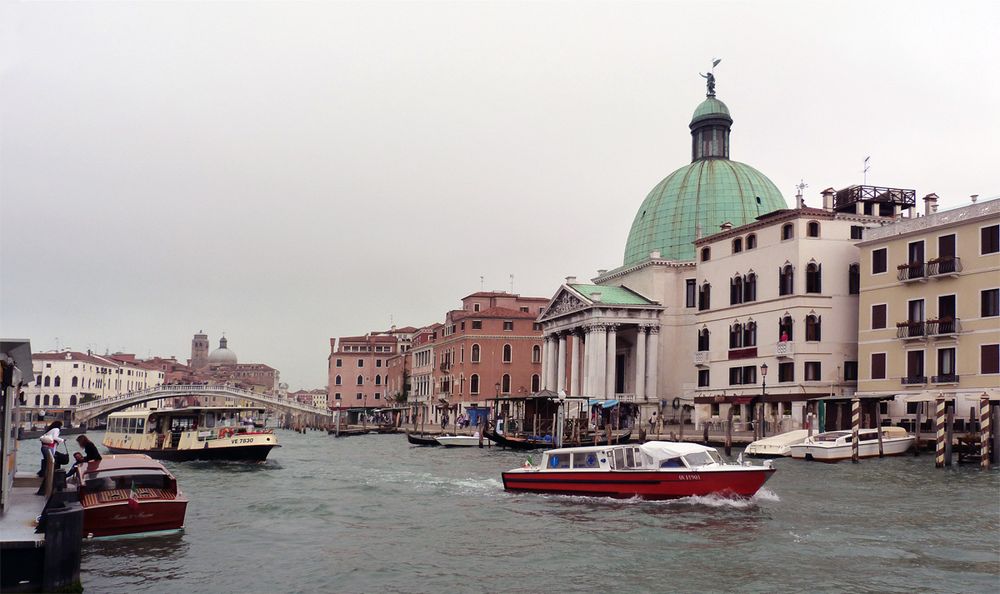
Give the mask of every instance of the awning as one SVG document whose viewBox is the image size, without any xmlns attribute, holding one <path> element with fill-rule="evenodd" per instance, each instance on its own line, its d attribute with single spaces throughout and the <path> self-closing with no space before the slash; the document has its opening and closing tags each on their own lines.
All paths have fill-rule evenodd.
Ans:
<svg viewBox="0 0 1000 594">
<path fill-rule="evenodd" d="M 588 402 L 588 406 L 594 406 L 600 404 L 604 408 L 611 408 L 619 404 L 619 401 L 615 399 L 607 400 L 594 399 L 590 399 Z"/>
</svg>

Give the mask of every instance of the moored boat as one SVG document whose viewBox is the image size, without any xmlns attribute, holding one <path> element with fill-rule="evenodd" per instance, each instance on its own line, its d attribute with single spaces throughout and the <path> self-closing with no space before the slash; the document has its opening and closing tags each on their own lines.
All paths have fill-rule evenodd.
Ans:
<svg viewBox="0 0 1000 594">
<path fill-rule="evenodd" d="M 543 439 L 523 437 L 515 437 L 506 435 L 494 430 L 488 430 L 483 434 L 495 443 L 495 445 L 516 450 L 529 450 L 550 448 L 554 445 L 550 437 Z M 622 432 L 613 433 L 611 440 L 611 445 L 615 445 L 628 443 L 631 438 L 631 428 Z M 607 445 L 606 437 L 598 435 L 598 443 Z M 583 444 L 591 441 L 591 439 L 580 439 Z"/>
<path fill-rule="evenodd" d="M 145 455 L 110 455 L 99 461 L 87 463 L 77 470 L 72 482 L 76 484 L 80 502 L 83 508 L 83 535 L 101 537 L 183 530 L 188 500 L 180 490 L 175 477 L 161 464 Z"/>
<path fill-rule="evenodd" d="M 102 443 L 113 454 L 143 453 L 158 459 L 179 461 L 198 460 L 264 461 L 273 447 L 280 447 L 273 430 L 255 427 L 250 414 L 264 414 L 264 409 L 228 406 L 197 406 L 177 409 L 149 409 L 114 413 L 108 416 L 108 428 Z"/>
<path fill-rule="evenodd" d="M 852 458 L 852 431 L 844 430 L 816 434 L 799 444 L 790 445 L 791 458 L 829 462 L 835 462 Z M 911 435 L 902 427 L 883 427 L 879 429 L 872 428 L 859 430 L 859 458 L 879 457 L 879 432 L 881 431 L 883 456 L 900 455 L 908 451 L 915 441 L 915 437 Z"/>
<path fill-rule="evenodd" d="M 544 452 L 540 465 L 517 468 L 501 474 L 505 490 L 557 494 L 599 496 L 619 498 L 669 499 L 683 497 L 712 495 L 752 497 L 774 472 L 769 460 L 760 465 L 725 463 L 715 449 L 697 444 L 673 442 L 652 441 L 639 445 L 595 446 L 555 449 Z"/>
<path fill-rule="evenodd" d="M 482 440 L 478 434 L 476 435 L 463 435 L 437 436 L 436 441 L 441 445 L 447 447 L 476 447 L 482 445 L 494 445 L 485 435 Z"/>
<path fill-rule="evenodd" d="M 415 434 L 407 431 L 406 435 L 409 443 L 413 445 L 424 446 L 439 446 L 441 445 L 434 436 L 419 434 Z"/>
<path fill-rule="evenodd" d="M 747 446 L 744 452 L 747 456 L 761 458 L 773 458 L 790 456 L 790 446 L 795 444 L 802 443 L 809 435 L 809 430 L 794 430 L 788 432 L 754 441 Z"/>
</svg>

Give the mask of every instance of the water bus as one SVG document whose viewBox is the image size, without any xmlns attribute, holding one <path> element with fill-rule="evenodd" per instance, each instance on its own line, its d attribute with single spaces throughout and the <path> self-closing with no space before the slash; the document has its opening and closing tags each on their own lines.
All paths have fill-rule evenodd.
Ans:
<svg viewBox="0 0 1000 594">
<path fill-rule="evenodd" d="M 852 459 L 852 431 L 844 430 L 816 434 L 799 444 L 790 445 L 791 458 L 829 462 Z M 910 449 L 915 441 L 915 437 L 911 435 L 902 427 L 883 427 L 879 429 L 871 428 L 859 430 L 859 458 L 879 457 L 879 433 L 881 432 L 883 456 L 901 455 Z"/>
<path fill-rule="evenodd" d="M 180 490 L 175 477 L 160 463 L 145 455 L 117 455 L 81 465 L 70 479 L 71 484 L 77 485 L 77 491 L 83 510 L 83 535 L 95 537 L 174 532 L 183 529 L 188 500 Z"/>
<path fill-rule="evenodd" d="M 524 467 L 501 473 L 505 490 L 555 494 L 601 496 L 620 498 L 668 499 L 715 494 L 726 496 L 750 497 L 754 495 L 775 471 L 768 460 L 761 465 L 726 463 L 715 449 L 700 444 L 658 441 L 652 441 L 639 445 L 592 446 L 555 449 L 545 451 L 538 467 L 526 462 Z"/>
<path fill-rule="evenodd" d="M 102 443 L 113 454 L 140 453 L 159 459 L 179 461 L 194 460 L 219 460 L 264 461 L 272 448 L 280 447 L 272 429 L 259 428 L 253 421 L 254 415 L 260 417 L 265 413 L 264 408 L 227 406 L 193 406 L 173 409 L 147 409 L 112 413 L 108 418 L 108 427 Z"/>
</svg>

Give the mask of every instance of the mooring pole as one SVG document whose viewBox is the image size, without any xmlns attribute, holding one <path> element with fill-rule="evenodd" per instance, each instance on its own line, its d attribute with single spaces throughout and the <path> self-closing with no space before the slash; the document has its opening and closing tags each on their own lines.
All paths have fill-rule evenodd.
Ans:
<svg viewBox="0 0 1000 594">
<path fill-rule="evenodd" d="M 725 453 L 727 457 L 731 456 L 732 446 L 732 433 L 734 412 L 733 409 L 733 405 L 730 405 L 728 410 L 726 423 L 725 446 Z"/>
<path fill-rule="evenodd" d="M 946 434 L 945 425 L 945 409 L 946 405 L 943 396 L 939 396 L 936 400 L 935 425 L 935 467 L 942 468 L 945 466 L 945 438 Z"/>
<path fill-rule="evenodd" d="M 813 427 L 815 420 L 815 418 L 812 412 L 808 412 L 806 420 L 807 426 L 807 437 L 811 438 L 813 434 Z"/>
<path fill-rule="evenodd" d="M 980 403 L 980 461 L 982 470 L 989 470 L 990 466 L 990 409 L 990 405 L 988 397 L 984 394 L 981 398 Z"/>
<path fill-rule="evenodd" d="M 920 446 L 921 413 L 924 403 L 917 403 L 916 421 L 915 430 L 915 442 L 914 455 L 919 456 Z"/>
<path fill-rule="evenodd" d="M 884 457 L 883 438 L 881 426 L 880 402 L 876 402 L 875 413 L 875 419 L 878 442 L 879 456 L 880 458 Z"/>
<path fill-rule="evenodd" d="M 945 452 L 945 463 L 947 466 L 951 466 L 953 461 L 953 439 L 954 415 L 956 402 L 952 402 L 952 406 L 946 406 L 946 429 Z"/>
<path fill-rule="evenodd" d="M 993 463 L 999 465 L 1000 465 L 1000 404 L 990 406 L 992 409 L 992 421 L 991 426 L 993 437 Z"/>
<path fill-rule="evenodd" d="M 851 402 L 852 412 L 852 462 L 856 464 L 859 460 L 859 432 L 861 419 L 860 408 L 860 400 L 857 398 L 853 398 Z"/>
</svg>

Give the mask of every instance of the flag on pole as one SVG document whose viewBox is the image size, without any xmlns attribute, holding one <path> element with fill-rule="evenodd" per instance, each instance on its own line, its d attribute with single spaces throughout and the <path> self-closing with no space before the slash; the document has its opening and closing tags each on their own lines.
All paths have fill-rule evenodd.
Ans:
<svg viewBox="0 0 1000 594">
<path fill-rule="evenodd" d="M 130 509 L 134 511 L 138 510 L 139 506 L 139 495 L 133 480 L 131 484 L 131 487 L 127 503 Z"/>
</svg>

